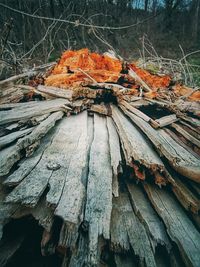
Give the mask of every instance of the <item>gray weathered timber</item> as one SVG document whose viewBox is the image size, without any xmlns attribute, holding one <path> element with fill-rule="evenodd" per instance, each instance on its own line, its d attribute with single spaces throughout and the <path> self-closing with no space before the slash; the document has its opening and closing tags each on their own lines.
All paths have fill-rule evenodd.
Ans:
<svg viewBox="0 0 200 267">
<path fill-rule="evenodd" d="M 72 100 L 73 94 L 73 90 L 69 90 L 55 87 L 49 86 L 44 86 L 40 85 L 37 87 L 37 91 L 38 91 L 45 94 L 58 98 L 64 98 L 70 100 Z"/>
<path fill-rule="evenodd" d="M 113 194 L 115 197 L 119 196 L 119 192 L 118 175 L 120 171 L 120 165 L 122 160 L 121 157 L 120 144 L 119 137 L 112 119 L 113 118 L 107 117 L 107 125 L 109 137 L 109 146 L 110 150 L 111 164 L 113 172 L 113 181 L 112 188 Z"/>
<path fill-rule="evenodd" d="M 21 151 L 31 145 L 38 141 L 55 125 L 56 121 L 61 119 L 64 113 L 61 110 L 50 115 L 47 119 L 43 121 L 36 127 L 34 129 L 30 134 L 18 140 L 16 144 L 12 146 L 2 150 L 0 153 L 0 176 L 2 176 L 8 174 L 13 165 L 21 158 Z"/>
<path fill-rule="evenodd" d="M 123 143 L 124 151 L 127 156 L 128 162 L 132 163 L 132 159 L 137 161 L 144 165 L 148 168 L 150 168 L 154 170 L 164 170 L 164 165 L 159 156 L 153 149 L 150 143 L 140 130 L 133 125 L 122 113 L 117 107 L 112 106 L 112 116 L 115 123 L 119 132 L 119 134 Z"/>
<path fill-rule="evenodd" d="M 19 167 L 10 175 L 9 175 L 3 183 L 4 185 L 12 187 L 15 186 L 21 182 L 33 169 L 37 164 L 41 158 L 44 151 L 48 146 L 51 142 L 53 138 L 55 133 L 55 129 L 52 130 L 43 138 L 42 139 L 39 146 L 32 156 L 27 158 L 22 161 L 24 162 L 19 162 Z"/>
<path fill-rule="evenodd" d="M 112 169 L 110 160 L 110 156 L 108 134 L 106 123 L 106 118 L 98 115 L 94 113 L 94 138 L 92 143 L 90 152 L 89 171 L 87 189 L 87 199 L 85 215 L 85 219 L 89 224 L 89 252 L 88 261 L 90 265 L 97 264 L 97 259 L 98 239 L 101 234 L 105 239 L 109 239 L 110 235 L 110 224 L 112 205 Z"/>
<path fill-rule="evenodd" d="M 44 114 L 53 112 L 58 111 L 62 111 L 71 110 L 65 105 L 69 105 L 69 101 L 65 99 L 57 99 L 53 100 L 45 101 L 40 101 L 32 103 L 28 105 L 28 103 L 21 103 L 21 105 L 19 105 L 19 103 L 15 105 L 14 104 L 10 104 L 11 108 L 10 110 L 6 110 L 0 111 L 0 125 L 26 119 L 33 117 L 39 116 Z M 4 106 L 5 109 L 5 105 L 0 105 L 0 109 Z M 9 104 L 6 105 L 9 106 Z"/>
<path fill-rule="evenodd" d="M 145 184 L 144 187 L 147 193 L 149 198 L 157 212 L 162 219 L 167 229 L 167 231 L 170 237 L 177 245 L 179 249 L 186 266 L 191 267 L 191 266 L 196 267 L 200 266 L 200 234 L 195 227 L 180 205 L 175 200 L 173 196 L 165 190 L 159 190 L 156 186 L 152 186 L 148 184 Z"/>
<path fill-rule="evenodd" d="M 50 168 L 59 162 L 60 151 L 62 147 L 62 143 L 60 141 L 60 136 L 58 132 L 56 134 L 52 142 L 44 152 L 41 159 L 36 166 L 17 187 L 15 187 L 11 193 L 7 196 L 6 201 L 9 202 L 20 202 L 25 205 L 34 207 L 37 203 L 40 197 L 46 188 L 48 184 L 50 178 L 55 168 Z M 58 125 L 58 130 L 60 126 L 62 125 Z"/>
<path fill-rule="evenodd" d="M 178 177 L 173 176 L 174 180 L 172 183 L 172 190 L 179 201 L 186 210 L 190 211 L 195 214 L 198 214 L 200 209 L 200 202 L 199 198 L 194 195 L 190 190 L 188 186 L 183 183 Z"/>
<path fill-rule="evenodd" d="M 115 202 L 122 214 L 123 218 L 123 224 L 126 231 L 128 235 L 129 242 L 133 250 L 135 255 L 139 257 L 140 262 L 141 266 L 143 264 L 148 267 L 156 267 L 153 250 L 152 250 L 150 241 L 144 227 L 134 213 L 127 193 L 121 193 L 119 197 L 115 198 Z"/>
<path fill-rule="evenodd" d="M 160 118 L 160 119 L 155 120 L 159 125 L 160 129 L 161 128 L 165 126 L 169 125 L 179 120 L 179 118 L 177 118 L 176 114 L 172 114 L 172 115 L 165 116 Z"/>
<path fill-rule="evenodd" d="M 124 213 L 123 215 L 124 210 L 122 206 L 120 205 L 119 204 L 119 200 L 117 196 L 117 198 L 113 197 L 113 203 L 111 219 L 111 250 L 114 250 L 112 251 L 120 253 L 131 250 L 130 249 L 130 247 L 128 234 L 124 224 Z"/>
<path fill-rule="evenodd" d="M 200 148 L 200 140 L 199 140 L 186 131 L 184 128 L 174 123 L 172 123 L 171 127 L 175 129 L 175 130 L 189 141 Z"/>
<path fill-rule="evenodd" d="M 144 193 L 140 187 L 132 183 L 127 183 L 127 185 L 130 195 L 132 201 L 132 205 L 134 209 L 135 213 L 143 224 L 144 224 L 145 228 L 151 239 L 154 250 L 155 251 L 156 246 L 160 244 L 161 245 L 165 246 L 168 251 L 170 251 L 171 247 L 171 245 L 163 224 L 154 210 L 150 204 L 149 200 L 148 200 L 144 194 Z"/>
<path fill-rule="evenodd" d="M 73 249 L 74 249 L 79 235 L 78 229 L 79 225 L 77 224 L 66 222 L 64 221 L 62 225 L 62 227 L 60 233 L 59 239 L 58 246 L 63 247 L 69 247 Z"/>
<path fill-rule="evenodd" d="M 190 179 L 200 183 L 200 159 L 196 157 L 183 147 L 179 144 L 168 134 L 162 129 L 156 130 L 152 128 L 149 124 L 142 119 L 135 115 L 127 111 L 125 108 L 121 107 L 122 109 L 137 126 L 144 132 L 154 145 L 158 152 L 162 155 L 167 158 L 170 164 L 176 171 Z"/>
<path fill-rule="evenodd" d="M 73 144 L 73 150 L 71 150 L 71 153 L 68 153 L 70 162 L 65 176 L 65 180 L 64 187 L 62 191 L 62 195 L 60 199 L 57 207 L 55 211 L 56 215 L 61 217 L 65 221 L 71 223 L 78 224 L 83 217 L 82 212 L 85 195 L 86 190 L 84 184 L 82 182 L 82 176 L 86 165 L 87 155 L 88 138 L 87 129 L 87 112 L 84 112 L 74 118 L 73 117 L 74 128 L 75 129 L 71 128 L 72 132 L 70 133 L 74 140 L 70 140 L 70 136 L 67 141 L 66 139 L 67 144 Z M 66 153 L 68 150 L 63 152 Z"/>
<path fill-rule="evenodd" d="M 30 133 L 33 129 L 34 128 L 28 128 L 28 129 L 17 131 L 9 134 L 0 138 L 0 150 L 5 147 L 9 144 L 13 142 L 21 137 L 23 137 L 25 135 Z"/>
<path fill-rule="evenodd" d="M 80 235 L 80 237 L 78 243 L 77 248 L 73 250 L 69 265 L 61 266 L 64 267 L 68 266 L 71 267 L 84 267 L 87 259 L 88 243 L 88 242 L 87 238 Z"/>
</svg>

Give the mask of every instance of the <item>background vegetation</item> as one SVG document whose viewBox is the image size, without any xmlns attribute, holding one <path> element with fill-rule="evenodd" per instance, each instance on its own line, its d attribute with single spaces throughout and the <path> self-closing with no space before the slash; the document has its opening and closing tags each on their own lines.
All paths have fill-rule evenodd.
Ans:
<svg viewBox="0 0 200 267">
<path fill-rule="evenodd" d="M 85 47 L 91 48 L 91 50 L 103 52 L 109 49 L 115 50 L 121 56 L 126 59 L 142 57 L 157 57 L 172 58 L 182 60 L 181 65 L 186 60 L 194 66 L 197 77 L 196 66 L 200 64 L 200 57 L 198 53 L 200 48 L 200 0 L 80 0 L 67 1 L 63 0 L 0 0 L 0 59 L 2 70 L 6 68 L 15 72 L 19 72 L 23 70 L 33 63 L 38 64 L 49 62 L 54 60 L 59 57 L 62 51 L 70 48 L 75 49 Z M 5 72 L 2 71 L 0 75 L 5 76 Z"/>
</svg>

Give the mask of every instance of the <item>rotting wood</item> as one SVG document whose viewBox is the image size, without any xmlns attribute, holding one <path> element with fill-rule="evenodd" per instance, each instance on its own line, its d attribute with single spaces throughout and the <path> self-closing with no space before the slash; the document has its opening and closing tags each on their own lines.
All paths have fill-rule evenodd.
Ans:
<svg viewBox="0 0 200 267">
<path fill-rule="evenodd" d="M 200 235 L 199 233 L 179 204 L 175 200 L 166 190 L 161 190 L 155 187 L 145 183 L 144 188 L 147 193 L 149 198 L 157 212 L 162 219 L 167 229 L 167 231 L 170 237 L 177 245 L 184 261 L 187 267 L 191 267 L 191 266 L 195 267 L 199 267 L 200 257 Z"/>
<path fill-rule="evenodd" d="M 13 165 L 21 158 L 21 151 L 39 140 L 55 125 L 56 121 L 61 119 L 63 115 L 63 111 L 59 111 L 50 115 L 47 119 L 43 121 L 28 135 L 18 140 L 18 142 L 14 145 L 10 147 L 3 149 L 0 153 L 0 176 L 2 176 L 8 174 Z"/>
<path fill-rule="evenodd" d="M 144 227 L 134 213 L 127 193 L 121 193 L 119 197 L 115 199 L 115 203 L 122 214 L 124 228 L 128 236 L 128 239 L 131 246 L 133 250 L 135 255 L 139 257 L 140 263 L 141 265 L 144 264 L 148 267 L 152 267 L 156 265 L 152 248 L 148 236 Z"/>
<path fill-rule="evenodd" d="M 180 145 L 168 134 L 162 129 L 156 130 L 152 128 L 149 124 L 134 114 L 129 112 L 124 108 L 121 109 L 127 114 L 131 120 L 137 125 L 150 140 L 154 145 L 157 151 L 162 155 L 167 158 L 170 164 L 176 171 L 190 179 L 200 183 L 200 170 L 199 168 L 200 164 L 200 160 Z"/>
<path fill-rule="evenodd" d="M 113 121 L 112 118 L 107 117 L 107 125 L 109 137 L 109 144 L 111 160 L 111 164 L 113 172 L 113 178 L 112 187 L 112 191 L 114 196 L 117 197 L 119 196 L 119 191 L 118 174 L 120 173 L 121 165 L 122 157 L 121 159 L 120 142 L 119 137 L 117 132 Z"/>
<path fill-rule="evenodd" d="M 55 169 L 51 168 L 52 163 L 55 164 L 57 163 L 56 160 L 58 161 L 60 153 L 60 147 L 61 149 L 62 145 L 60 142 L 60 136 L 56 131 L 56 134 L 52 142 L 44 152 L 40 160 L 35 167 L 18 186 L 14 188 L 12 192 L 7 196 L 6 201 L 9 202 L 20 202 L 25 205 L 34 207 L 37 203 L 42 194 L 46 188 L 48 184 L 50 178 L 54 170 Z M 37 183 L 34 182 L 37 181 Z"/>
<path fill-rule="evenodd" d="M 56 100 L 42 101 L 31 103 L 32 102 L 26 103 L 21 103 L 21 105 L 8 104 L 6 105 L 7 107 L 11 106 L 11 110 L 8 110 L 0 111 L 0 125 L 8 123 L 16 122 L 17 121 L 27 119 L 33 117 L 39 116 L 47 113 L 59 111 L 63 111 L 70 110 L 70 108 L 66 106 L 69 102 L 68 100 L 62 99 L 54 99 Z M 0 108 L 5 108 L 5 105 L 1 105 Z M 26 108 L 26 112 L 24 112 L 25 107 Z"/>
<path fill-rule="evenodd" d="M 108 110 L 106 106 L 102 104 L 101 105 L 97 104 L 95 104 L 91 106 L 89 111 L 98 113 L 104 115 L 108 115 Z"/>
<path fill-rule="evenodd" d="M 79 120 L 78 130 L 76 128 L 76 135 L 73 149 L 70 154 L 66 153 L 70 156 L 70 162 L 65 176 L 65 180 L 64 187 L 62 191 L 62 194 L 55 212 L 56 215 L 61 217 L 65 221 L 71 223 L 78 224 L 82 218 L 83 201 L 85 197 L 86 189 L 82 182 L 82 178 L 85 166 L 86 166 L 87 154 L 87 145 L 88 147 L 87 138 L 87 112 L 84 112 L 77 117 L 76 121 Z M 77 127 L 77 122 L 73 125 Z M 68 138 L 67 142 L 70 142 L 70 139 Z M 74 133 L 75 130 L 72 129 Z M 75 118 L 72 120 L 75 121 Z M 70 135 L 73 136 L 73 133 Z"/>
<path fill-rule="evenodd" d="M 184 131 L 184 128 L 174 123 L 173 122 L 170 126 L 173 128 L 180 134 L 193 144 L 199 147 L 200 147 L 200 140 L 199 140 L 193 136 L 189 134 L 185 129 Z"/>
<path fill-rule="evenodd" d="M 110 160 L 110 156 L 108 134 L 106 124 L 106 118 L 100 116 L 94 113 L 94 137 L 91 148 L 90 152 L 89 171 L 87 189 L 87 198 L 85 215 L 85 219 L 89 224 L 89 243 L 88 260 L 89 264 L 93 265 L 97 264 L 98 246 L 98 238 L 101 234 L 105 239 L 109 239 L 110 235 L 110 224 L 112 205 L 112 169 Z"/>
<path fill-rule="evenodd" d="M 127 185 L 130 196 L 135 213 L 138 217 L 145 228 L 150 237 L 150 238 L 154 251 L 154 253 L 156 248 L 159 244 L 166 247 L 169 253 L 171 249 L 171 245 L 164 226 L 162 222 L 150 204 L 144 193 L 140 187 L 132 183 L 131 184 L 127 182 Z"/>
<path fill-rule="evenodd" d="M 21 137 L 23 137 L 25 135 L 30 133 L 33 129 L 34 128 L 27 128 L 29 129 L 22 130 L 15 132 L 9 134 L 0 138 L 0 150 L 8 145 Z"/>
<path fill-rule="evenodd" d="M 131 163 L 132 159 L 139 162 L 145 166 L 145 167 L 150 168 L 155 171 L 158 170 L 162 171 L 164 169 L 164 165 L 163 163 L 156 152 L 152 149 L 150 142 L 146 139 L 142 132 L 133 125 L 123 114 L 119 109 L 113 106 L 112 107 L 112 117 L 114 121 L 115 122 L 124 147 L 124 152 L 127 156 L 127 162 Z"/>
<path fill-rule="evenodd" d="M 177 114 L 174 114 L 166 116 L 159 118 L 161 119 L 157 119 L 155 120 L 159 125 L 160 129 L 161 128 L 165 126 L 169 125 L 179 120 L 176 115 Z"/>
<path fill-rule="evenodd" d="M 123 212 L 124 212 L 124 210 L 119 203 L 119 199 L 114 197 L 113 200 L 112 210 L 111 221 L 111 250 L 118 253 L 123 253 L 130 250 L 130 247 L 128 234 L 124 224 L 124 220 L 125 220 Z"/>
<path fill-rule="evenodd" d="M 152 89 L 142 80 L 140 76 L 137 75 L 135 71 L 134 72 L 132 68 L 130 69 L 129 70 L 129 75 L 134 79 L 143 87 L 146 92 L 152 92 Z"/>
<path fill-rule="evenodd" d="M 179 201 L 185 209 L 190 211 L 195 214 L 198 214 L 200 209 L 200 201 L 189 189 L 178 177 L 174 176 L 173 175 L 174 180 L 172 183 L 172 190 Z"/>
<path fill-rule="evenodd" d="M 87 111 L 79 115 L 70 117 L 65 119 L 61 122 L 58 134 L 59 136 L 58 142 L 60 154 L 58 159 L 56 159 L 56 164 L 61 166 L 55 171 L 53 173 L 49 181 L 50 189 L 47 195 L 47 204 L 54 208 L 58 205 L 56 210 L 56 214 L 64 219 L 75 223 L 78 219 L 78 215 L 76 214 L 73 219 L 67 218 L 67 213 L 69 217 L 69 214 L 71 209 L 75 208 L 79 209 L 81 204 L 80 202 L 76 201 L 77 207 L 73 200 L 73 195 L 74 199 L 78 198 L 80 191 L 79 193 L 76 187 L 78 184 L 83 194 L 83 189 L 81 183 L 81 178 L 82 170 L 84 163 L 84 158 L 74 161 L 75 156 L 79 157 L 81 152 L 84 157 L 84 151 L 80 150 L 80 145 L 79 141 L 82 140 L 83 141 L 82 148 L 87 147 L 86 140 L 84 142 L 84 138 L 87 138 Z M 70 180 L 72 170 L 73 164 L 79 164 L 81 165 L 74 169 L 74 171 L 77 171 L 77 178 L 75 174 L 75 176 Z M 71 182 L 71 190 L 67 191 L 67 186 L 70 186 Z M 71 193 L 71 205 L 68 198 Z M 82 161 L 82 165 L 80 164 L 79 160 Z M 53 160 L 51 164 L 55 164 Z M 74 195 L 77 192 L 78 195 Z M 73 180 L 76 178 L 76 181 Z"/>
<path fill-rule="evenodd" d="M 58 88 L 57 87 L 45 86 L 40 85 L 37 87 L 37 91 L 41 93 L 44 93 L 44 95 L 49 95 L 56 98 L 63 98 L 67 99 L 71 101 L 73 97 L 73 90 Z"/>
</svg>

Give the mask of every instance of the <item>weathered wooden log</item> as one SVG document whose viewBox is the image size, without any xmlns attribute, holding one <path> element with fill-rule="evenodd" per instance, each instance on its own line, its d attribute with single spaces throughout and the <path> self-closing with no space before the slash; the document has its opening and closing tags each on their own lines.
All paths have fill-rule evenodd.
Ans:
<svg viewBox="0 0 200 267">
<path fill-rule="evenodd" d="M 112 187 L 112 191 L 114 196 L 117 197 L 119 196 L 119 190 L 118 175 L 121 171 L 121 161 L 122 161 L 120 148 L 120 144 L 119 137 L 117 132 L 113 121 L 111 118 L 107 117 L 107 125 L 109 137 L 109 144 L 111 160 L 111 164 L 113 172 L 113 178 Z"/>
<path fill-rule="evenodd" d="M 185 264 L 189 267 L 189 266 L 198 267 L 200 260 L 200 235 L 199 233 L 189 218 L 174 198 L 165 190 L 160 190 L 154 186 L 149 185 L 145 184 L 144 187 L 147 193 L 149 198 L 157 212 L 162 219 L 167 229 L 167 231 L 171 239 L 176 243 L 178 247 Z"/>
<path fill-rule="evenodd" d="M 0 176 L 2 176 L 8 174 L 13 165 L 22 157 L 21 152 L 22 150 L 27 148 L 42 138 L 55 124 L 57 120 L 61 119 L 63 115 L 63 111 L 59 111 L 50 115 L 47 119 L 43 121 L 28 135 L 18 140 L 18 142 L 14 145 L 5 149 L 3 149 L 0 153 Z"/>
<path fill-rule="evenodd" d="M 155 120 L 159 125 L 160 129 L 161 128 L 165 126 L 169 125 L 179 120 L 176 115 L 177 114 L 174 114 L 166 116 L 159 118 L 161 119 L 157 119 Z"/>
<path fill-rule="evenodd" d="M 83 218 L 82 213 L 86 190 L 84 184 L 82 183 L 82 179 L 87 162 L 87 151 L 88 145 L 87 140 L 88 136 L 87 131 L 87 112 L 84 112 L 79 115 L 75 117 L 70 117 L 66 121 L 66 125 L 65 129 L 66 133 L 66 139 L 63 153 L 65 157 L 60 163 L 63 164 L 62 162 L 68 162 L 68 166 L 64 167 L 64 171 L 67 172 L 64 176 L 65 180 L 63 190 L 59 190 L 62 194 L 59 200 L 58 206 L 56 207 L 55 214 L 60 217 L 65 221 L 74 224 L 80 223 Z M 50 185 L 52 189 L 57 191 L 55 187 L 55 183 L 54 179 L 56 180 L 58 185 L 60 182 L 60 170 L 57 171 L 53 177 L 51 177 Z M 54 195 L 49 196 L 50 191 L 47 196 L 48 203 L 52 203 L 56 204 Z M 73 134 L 76 130 L 76 135 Z M 52 187 L 53 181 L 54 183 Z"/>
<path fill-rule="evenodd" d="M 129 166 L 132 162 L 132 160 L 134 160 L 145 166 L 146 168 L 150 168 L 154 171 L 158 170 L 163 171 L 164 169 L 164 165 L 158 155 L 152 148 L 149 142 L 141 132 L 127 119 L 117 107 L 112 106 L 112 117 L 117 127 L 119 135 L 123 144 L 123 148 L 127 163 Z"/>
<path fill-rule="evenodd" d="M 108 135 L 106 124 L 106 118 L 101 117 L 95 114 L 94 117 L 94 137 L 91 148 L 90 152 L 89 171 L 87 189 L 87 198 L 85 214 L 85 219 L 89 224 L 89 239 L 88 260 L 89 264 L 93 265 L 97 264 L 98 246 L 98 238 L 101 234 L 105 239 L 109 239 L 110 233 L 110 222 L 112 206 L 112 167 L 111 167 Z"/>
<path fill-rule="evenodd" d="M 149 234 L 152 245 L 155 253 L 155 251 L 156 247 L 160 245 L 165 246 L 169 253 L 171 249 L 171 245 L 163 224 L 154 210 L 151 205 L 148 199 L 144 194 L 144 193 L 140 187 L 134 184 L 127 183 L 127 185 L 130 195 L 132 203 L 135 213 L 143 224 L 148 234 Z"/>
<path fill-rule="evenodd" d="M 184 128 L 175 123 L 172 123 L 171 126 L 173 128 L 180 134 L 189 141 L 193 144 L 199 147 L 200 147 L 200 140 L 199 140 L 193 136 L 189 133 L 187 132 L 189 131 L 184 130 Z"/>
<path fill-rule="evenodd" d="M 167 158 L 171 166 L 178 172 L 184 176 L 197 182 L 200 182 L 200 168 L 199 170 L 200 163 L 200 159 L 199 159 L 184 148 L 179 144 L 168 134 L 162 129 L 156 130 L 151 127 L 148 123 L 134 114 L 129 112 L 125 108 L 121 107 L 125 114 L 129 116 L 129 117 L 144 133 L 154 145 L 156 150 L 162 155 Z"/>
<path fill-rule="evenodd" d="M 192 192 L 187 185 L 184 184 L 177 176 L 173 175 L 173 179 L 171 182 L 172 186 L 172 190 L 177 198 L 178 200 L 185 209 L 195 214 L 198 214 L 200 209 L 200 200 Z"/>
<path fill-rule="evenodd" d="M 67 99 L 71 101 L 73 97 L 73 90 L 65 89 L 49 86 L 45 86 L 39 85 L 36 90 L 40 93 L 42 93 L 45 97 L 45 95 L 49 96 L 48 95 L 53 97 L 56 98 L 62 98 Z"/>
<path fill-rule="evenodd" d="M 27 128 L 29 129 L 22 130 L 15 132 L 12 133 L 7 135 L 0 138 L 0 150 L 8 145 L 21 137 L 23 137 L 25 135 L 30 134 L 28 133 L 32 132 L 33 128 Z"/>
<path fill-rule="evenodd" d="M 113 199 L 113 204 L 115 209 L 117 209 L 120 215 L 120 219 L 124 227 L 122 232 L 115 232 L 115 238 L 112 237 L 113 231 L 111 232 L 111 242 L 115 242 L 118 241 L 116 245 L 121 246 L 125 246 L 127 249 L 127 238 L 133 250 L 135 255 L 139 257 L 140 263 L 150 267 L 151 266 L 157 266 L 155 261 L 154 256 L 148 236 L 144 227 L 134 213 L 129 200 L 127 193 L 121 193 L 119 197 Z M 117 229 L 113 226 L 114 231 L 121 230 L 122 228 L 117 227 Z M 118 224 L 118 223 L 119 222 L 112 222 Z M 115 246 L 115 243 L 112 245 Z"/>
<path fill-rule="evenodd" d="M 45 101 L 33 102 L 17 104 L 12 104 L 2 105 L 1 104 L 0 109 L 6 109 L 11 108 L 10 110 L 6 110 L 0 111 L 0 125 L 8 123 L 16 122 L 17 121 L 27 119 L 49 113 L 57 111 L 65 111 L 65 112 L 70 110 L 71 109 L 65 105 L 67 105 L 71 103 L 67 100 L 63 99 L 54 99 L 56 100 Z M 26 109 L 26 112 L 23 111 Z"/>
<path fill-rule="evenodd" d="M 101 104 L 102 105 L 96 104 L 95 104 L 91 106 L 90 110 L 91 112 L 95 112 L 103 115 L 109 115 L 109 111 L 105 105 Z"/>
</svg>

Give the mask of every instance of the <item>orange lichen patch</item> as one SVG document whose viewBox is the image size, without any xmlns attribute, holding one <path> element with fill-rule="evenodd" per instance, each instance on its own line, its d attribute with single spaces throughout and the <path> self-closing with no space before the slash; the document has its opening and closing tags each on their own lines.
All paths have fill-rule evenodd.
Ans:
<svg viewBox="0 0 200 267">
<path fill-rule="evenodd" d="M 200 101 L 200 91 L 195 91 L 192 95 L 187 98 L 191 101 Z"/>
<path fill-rule="evenodd" d="M 55 67 L 52 72 L 52 74 L 56 74 L 67 73 L 68 69 L 72 71 L 76 71 L 79 67 L 83 70 L 88 70 L 90 71 L 95 70 L 99 70 L 110 71 L 119 73 L 122 69 L 122 65 L 120 61 L 118 59 L 114 59 L 108 56 L 95 53 L 91 53 L 88 49 L 80 49 L 82 50 L 74 51 L 68 50 L 63 53 L 61 58 L 59 62 Z"/>
<path fill-rule="evenodd" d="M 158 90 L 156 89 L 166 88 L 168 87 L 171 81 L 171 77 L 166 75 L 162 77 L 159 77 L 161 76 L 151 74 L 147 71 L 143 69 L 138 68 L 135 64 L 129 64 L 129 68 L 130 66 L 135 72 L 147 85 L 151 87 L 151 89 Z"/>
<path fill-rule="evenodd" d="M 200 91 L 195 91 L 191 88 L 187 87 L 183 85 L 178 84 L 174 86 L 173 85 L 173 90 L 177 97 L 183 96 L 187 98 L 189 99 L 187 100 L 194 101 L 200 101 Z"/>
<path fill-rule="evenodd" d="M 87 84 L 94 84 L 94 82 L 85 74 L 79 71 L 76 72 L 72 74 L 62 74 L 50 75 L 50 76 L 46 78 L 45 84 L 49 86 L 61 87 L 65 88 L 68 87 L 73 86 L 78 82 L 82 82 L 87 81 Z M 98 70 L 93 70 L 88 72 L 89 76 L 93 78 L 97 83 L 106 82 L 117 83 L 118 80 L 120 76 L 118 73 L 114 73 L 110 71 Z"/>
</svg>

